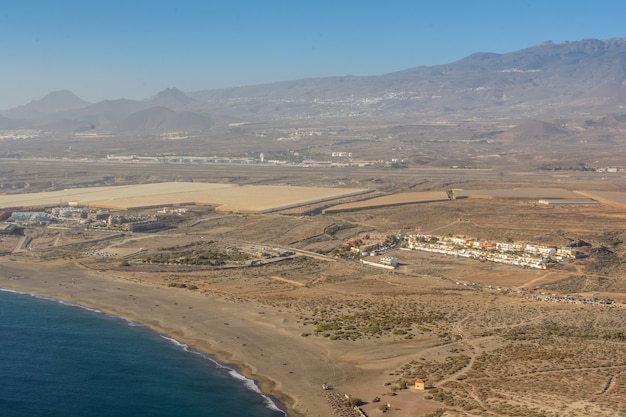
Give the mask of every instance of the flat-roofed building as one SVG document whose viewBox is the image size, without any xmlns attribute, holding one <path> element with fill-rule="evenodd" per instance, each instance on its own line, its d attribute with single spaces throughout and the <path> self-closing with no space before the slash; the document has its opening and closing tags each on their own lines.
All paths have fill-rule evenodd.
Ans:
<svg viewBox="0 0 626 417">
<path fill-rule="evenodd" d="M 9 235 L 14 233 L 17 228 L 18 227 L 14 224 L 3 222 L 5 223 L 0 223 L 0 235 Z"/>
<path fill-rule="evenodd" d="M 397 267 L 399 263 L 397 258 L 388 256 L 387 257 L 383 257 L 380 259 L 380 263 L 384 265 L 389 265 L 395 268 L 396 267 Z"/>
</svg>

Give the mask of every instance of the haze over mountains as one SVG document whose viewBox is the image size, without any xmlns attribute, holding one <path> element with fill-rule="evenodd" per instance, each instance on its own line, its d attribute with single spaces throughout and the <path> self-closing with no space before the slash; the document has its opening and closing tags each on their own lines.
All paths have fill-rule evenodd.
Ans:
<svg viewBox="0 0 626 417">
<path fill-rule="evenodd" d="M 122 99 L 88 103 L 68 91 L 58 91 L 22 106 L 0 112 L 0 129 L 33 128 L 56 132 L 162 133 L 184 131 L 199 132 L 238 122 L 243 123 L 289 120 L 305 120 L 309 123 L 331 123 L 350 120 L 370 120 L 403 121 L 444 117 L 462 119 L 503 115 L 511 117 L 544 119 L 548 117 L 557 118 L 564 114 L 585 113 L 601 116 L 622 112 L 626 101 L 626 37 L 606 40 L 589 39 L 573 42 L 554 43 L 547 42 L 522 50 L 504 54 L 476 53 L 451 64 L 428 67 L 418 67 L 379 76 L 345 76 L 287 81 L 268 84 L 184 93 L 176 88 L 169 88 L 141 101 Z M 621 128 L 623 124 L 618 114 L 612 123 L 613 128 Z M 533 128 L 550 131 L 552 127 Z"/>
</svg>

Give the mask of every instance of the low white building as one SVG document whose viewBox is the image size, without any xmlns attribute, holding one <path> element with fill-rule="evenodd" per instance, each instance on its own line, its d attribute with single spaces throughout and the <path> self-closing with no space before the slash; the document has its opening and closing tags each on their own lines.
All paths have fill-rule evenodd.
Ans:
<svg viewBox="0 0 626 417">
<path fill-rule="evenodd" d="M 389 256 L 388 256 L 380 258 L 380 262 L 381 264 L 393 266 L 394 268 L 398 266 L 399 262 L 398 262 L 397 258 Z"/>
<path fill-rule="evenodd" d="M 524 249 L 524 252 L 531 254 L 539 254 L 545 257 L 549 257 L 554 255 L 556 252 L 556 248 L 539 245 L 527 244 Z"/>
</svg>

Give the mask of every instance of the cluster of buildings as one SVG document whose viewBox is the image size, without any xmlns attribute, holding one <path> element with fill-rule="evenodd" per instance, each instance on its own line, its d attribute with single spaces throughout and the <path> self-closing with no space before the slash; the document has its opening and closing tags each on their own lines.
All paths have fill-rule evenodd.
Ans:
<svg viewBox="0 0 626 417">
<path fill-rule="evenodd" d="M 116 257 L 119 255 L 105 250 L 99 250 L 93 249 L 81 253 L 82 256 L 87 256 L 108 257 Z"/>
<path fill-rule="evenodd" d="M 622 167 L 601 167 L 596 169 L 597 172 L 611 173 L 624 172 L 625 169 Z"/>
<path fill-rule="evenodd" d="M 5 222 L 0 224 L 0 235 L 10 235 L 12 234 L 16 231 L 17 227 L 15 224 Z"/>
<path fill-rule="evenodd" d="M 336 158 L 350 158 L 352 157 L 352 153 L 351 152 L 347 152 L 341 151 L 342 152 L 336 151 L 331 153 L 331 157 Z"/>
<path fill-rule="evenodd" d="M 476 259 L 518 266 L 526 268 L 546 269 L 550 263 L 559 262 L 577 257 L 579 252 L 574 248 L 564 247 L 560 248 L 540 245 L 505 242 L 494 242 L 477 240 L 458 237 L 447 237 L 418 234 L 410 234 L 405 236 L 406 249 L 417 250 Z"/>
<path fill-rule="evenodd" d="M 148 156 L 146 155 L 141 156 L 137 155 L 116 155 L 110 154 L 105 158 L 110 161 L 140 163 L 148 163 L 155 162 L 167 164 L 200 164 L 211 163 L 248 164 L 259 162 L 255 158 L 249 157 L 235 157 L 203 156 L 171 155 Z"/>
<path fill-rule="evenodd" d="M 11 213 L 9 217 L 6 221 L 7 223 L 11 223 L 15 225 L 25 226 L 42 225 L 51 223 L 56 220 L 51 215 L 44 211 L 16 211 Z"/>
<path fill-rule="evenodd" d="M 109 214 L 100 210 L 91 210 L 86 208 L 70 207 L 64 206 L 50 208 L 43 210 L 34 210 L 22 207 L 17 209 L 10 209 L 4 210 L 0 219 L 5 221 L 5 225 L 11 225 L 24 227 L 37 226 L 64 226 L 83 225 L 106 219 Z"/>
<path fill-rule="evenodd" d="M 5 222 L 0 224 L 0 234 L 12 234 L 19 227 L 47 226 L 53 228 L 63 228 L 82 227 L 114 229 L 129 231 L 143 231 L 163 228 L 164 225 L 158 216 L 138 215 L 134 216 L 110 214 L 108 210 L 73 207 L 55 207 L 41 211 L 19 210 L 6 212 L 4 218 Z M 176 209 L 169 212 L 181 215 L 185 213 L 184 209 Z"/>
<path fill-rule="evenodd" d="M 31 139 L 36 138 L 42 135 L 43 131 L 39 130 L 31 129 L 20 129 L 16 130 L 0 130 L 0 140 L 16 140 Z"/>
<path fill-rule="evenodd" d="M 345 243 L 350 247 L 350 252 L 362 256 L 373 256 L 385 253 L 394 247 L 398 242 L 395 237 L 386 234 L 364 233 Z"/>
<path fill-rule="evenodd" d="M 471 283 L 456 281 L 455 284 L 478 289 L 482 289 L 496 291 L 501 291 L 507 293 L 514 293 L 525 296 L 526 300 L 561 304 L 574 304 L 592 306 L 602 306 L 626 308 L 626 301 L 622 302 L 618 302 L 609 298 L 601 297 L 588 297 L 580 295 L 568 295 L 552 293 L 547 293 L 542 291 L 523 289 L 524 288 L 516 289 L 497 287 L 490 285 L 483 285 L 473 282 Z"/>
<path fill-rule="evenodd" d="M 360 262 L 364 264 L 389 269 L 394 269 L 399 266 L 399 262 L 397 258 L 389 256 L 384 256 L 380 258 L 379 262 L 368 261 L 362 258 L 369 256 L 373 256 L 385 254 L 396 247 L 400 240 L 396 236 L 384 234 L 368 233 L 363 233 L 344 244 L 349 248 L 350 254 L 361 258 Z"/>
<path fill-rule="evenodd" d="M 611 306 L 626 307 L 626 303 L 619 304 L 611 299 L 602 297 L 586 297 L 578 295 L 572 296 L 574 295 L 547 294 L 543 292 L 529 292 L 525 295 L 527 299 L 533 301 L 539 301 L 563 304 L 595 305 L 606 306 Z"/>
<path fill-rule="evenodd" d="M 110 228 L 117 228 L 122 230 L 131 232 L 153 230 L 164 228 L 164 224 L 159 220 L 158 216 L 152 216 L 138 215 L 134 216 L 114 215 L 109 215 L 106 220 L 106 225 Z"/>
<path fill-rule="evenodd" d="M 186 214 L 188 210 L 185 208 L 173 208 L 163 207 L 163 208 L 157 211 L 157 213 L 164 214 L 172 214 L 181 215 Z"/>
</svg>

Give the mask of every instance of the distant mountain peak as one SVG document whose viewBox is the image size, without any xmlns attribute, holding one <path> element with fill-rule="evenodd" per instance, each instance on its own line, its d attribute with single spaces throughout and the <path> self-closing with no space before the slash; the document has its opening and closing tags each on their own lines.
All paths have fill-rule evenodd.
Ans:
<svg viewBox="0 0 626 417">
<path fill-rule="evenodd" d="M 179 93 L 184 95 L 184 93 L 176 87 L 174 85 L 173 87 L 169 87 L 164 90 L 158 93 L 165 93 L 170 92 Z"/>
<path fill-rule="evenodd" d="M 41 99 L 38 101 L 42 101 L 52 99 L 66 99 L 66 98 L 82 100 L 72 92 L 66 89 L 62 89 L 64 90 L 59 90 L 53 91 L 49 93 Z"/>
<path fill-rule="evenodd" d="M 58 90 L 50 93 L 38 100 L 34 100 L 25 105 L 16 107 L 4 113 L 12 117 L 28 119 L 43 115 L 84 108 L 90 104 L 77 96 L 73 93 L 67 90 Z"/>
<path fill-rule="evenodd" d="M 175 87 L 171 87 L 159 92 L 154 96 L 147 100 L 150 105 L 156 107 L 160 106 L 165 107 L 176 110 L 184 106 L 193 100 L 184 93 Z"/>
<path fill-rule="evenodd" d="M 39 111 L 48 113 L 51 112 L 62 111 L 76 109 L 84 107 L 90 103 L 83 100 L 70 91 L 66 90 L 58 90 L 48 94 L 41 99 L 32 101 L 27 105 L 34 108 Z"/>
<path fill-rule="evenodd" d="M 446 118 L 456 112 L 491 112 L 508 115 L 514 113 L 522 117 L 533 117 L 546 111 L 601 111 L 600 106 L 615 106 L 625 104 L 626 72 L 626 37 L 602 40 L 592 39 L 558 42 L 547 41 L 518 51 L 506 53 L 479 52 L 449 64 L 416 67 L 397 72 L 374 76 L 344 76 L 301 79 L 264 84 L 184 93 L 176 87 L 169 87 L 144 100 L 107 100 L 75 110 L 59 111 L 82 106 L 84 102 L 68 91 L 56 91 L 41 99 L 15 109 L 1 112 L 3 116 L 34 126 L 54 130 L 59 126 L 109 128 L 113 130 L 138 132 L 142 128 L 156 132 L 184 130 L 197 131 L 210 128 L 225 120 L 260 121 L 341 118 L 352 115 L 382 119 L 386 117 L 421 117 L 425 114 L 441 114 Z M 526 122 L 508 134 L 512 137 L 529 137 L 533 139 L 562 134 L 556 128 L 536 123 Z"/>
<path fill-rule="evenodd" d="M 157 93 L 154 97 L 165 96 L 188 97 L 182 92 L 182 91 L 175 87 L 169 87 Z"/>
</svg>

